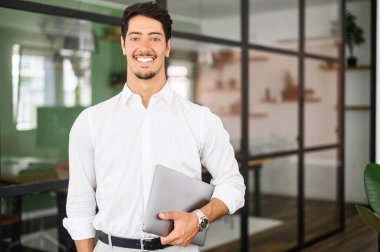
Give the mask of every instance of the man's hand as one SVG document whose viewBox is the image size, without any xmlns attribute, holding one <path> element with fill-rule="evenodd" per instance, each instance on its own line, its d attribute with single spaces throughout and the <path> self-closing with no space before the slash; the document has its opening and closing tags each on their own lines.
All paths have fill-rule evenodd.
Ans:
<svg viewBox="0 0 380 252">
<path fill-rule="evenodd" d="M 196 214 L 192 212 L 191 213 L 183 212 L 165 212 L 158 215 L 160 219 L 165 220 L 173 220 L 174 224 L 174 229 L 165 237 L 161 237 L 161 243 L 164 245 L 168 244 L 180 246 L 184 246 L 184 247 L 188 246 L 198 232 L 198 218 Z"/>
</svg>

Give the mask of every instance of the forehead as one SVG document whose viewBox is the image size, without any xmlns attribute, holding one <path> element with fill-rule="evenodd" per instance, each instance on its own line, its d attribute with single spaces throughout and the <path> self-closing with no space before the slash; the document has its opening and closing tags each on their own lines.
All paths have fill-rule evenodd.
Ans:
<svg viewBox="0 0 380 252">
<path fill-rule="evenodd" d="M 139 32 L 143 33 L 158 32 L 164 34 L 164 32 L 162 24 L 158 21 L 152 18 L 141 15 L 136 15 L 129 20 L 128 27 L 128 33 L 133 32 Z"/>
</svg>

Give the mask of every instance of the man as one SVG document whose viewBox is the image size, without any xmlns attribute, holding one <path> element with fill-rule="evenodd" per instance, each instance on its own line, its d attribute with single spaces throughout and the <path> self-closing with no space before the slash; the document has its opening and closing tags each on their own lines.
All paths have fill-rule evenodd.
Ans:
<svg viewBox="0 0 380 252">
<path fill-rule="evenodd" d="M 202 220 L 213 221 L 228 213 L 232 214 L 243 205 L 245 188 L 243 179 L 239 172 L 233 149 L 229 142 L 229 137 L 220 120 L 206 108 L 192 103 L 177 95 L 167 84 L 165 73 L 165 58 L 169 57 L 172 21 L 166 10 L 153 3 L 139 3 L 126 8 L 122 21 L 121 47 L 127 61 L 127 81 L 122 92 L 109 100 L 84 110 L 76 120 L 71 130 L 69 149 L 70 177 L 67 204 L 67 212 L 68 218 L 64 219 L 64 224 L 73 239 L 79 252 L 93 250 L 96 229 L 100 238 L 94 251 L 137 251 L 141 249 L 141 240 L 152 250 L 164 249 L 164 251 L 198 251 L 197 246 L 190 244 L 195 235 L 203 229 L 200 225 Z M 173 212 L 159 213 L 159 219 L 174 221 L 174 229 L 167 237 L 158 237 L 142 231 L 142 222 L 153 177 L 154 169 L 158 163 L 195 178 L 201 179 L 201 169 L 203 164 L 213 176 L 212 183 L 216 187 L 210 202 L 195 212 Z"/>
</svg>

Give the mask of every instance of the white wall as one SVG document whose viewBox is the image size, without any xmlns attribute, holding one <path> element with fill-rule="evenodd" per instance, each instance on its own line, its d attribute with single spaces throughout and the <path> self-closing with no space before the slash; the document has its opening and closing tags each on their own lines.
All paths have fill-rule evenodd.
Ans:
<svg viewBox="0 0 380 252">
<path fill-rule="evenodd" d="M 369 161 L 369 153 L 370 141 L 369 137 L 370 109 L 366 110 L 346 110 L 345 117 L 345 194 L 347 202 L 367 202 L 364 185 L 364 179 L 363 175 L 365 166 Z M 345 97 L 346 105 L 369 105 L 370 99 L 370 70 L 357 71 L 346 70 L 345 79 Z M 370 0 L 352 1 L 347 2 L 347 9 L 357 17 L 357 23 L 364 30 L 365 42 L 364 44 L 354 49 L 354 54 L 358 59 L 358 65 L 370 65 L 370 49 L 371 43 L 370 18 Z M 346 56 L 348 56 L 348 51 L 346 47 Z"/>
</svg>

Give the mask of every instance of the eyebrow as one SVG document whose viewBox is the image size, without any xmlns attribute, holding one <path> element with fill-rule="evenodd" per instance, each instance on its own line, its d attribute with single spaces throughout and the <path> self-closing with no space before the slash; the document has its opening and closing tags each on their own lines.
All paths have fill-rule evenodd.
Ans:
<svg viewBox="0 0 380 252">
<path fill-rule="evenodd" d="M 147 34 L 150 35 L 158 35 L 162 36 L 164 35 L 160 32 L 151 32 Z M 142 33 L 140 32 L 130 32 L 126 35 L 142 35 Z"/>
</svg>

